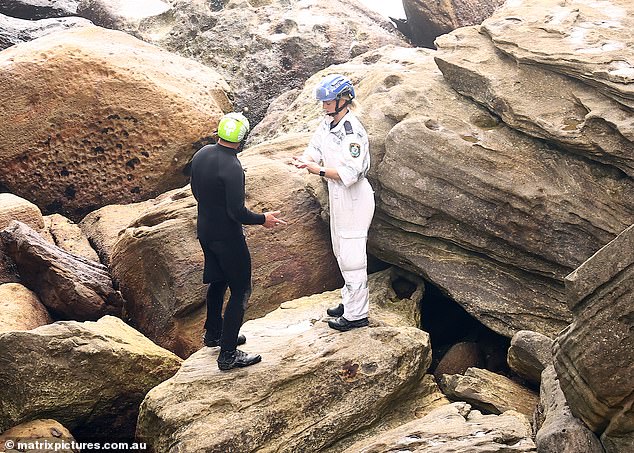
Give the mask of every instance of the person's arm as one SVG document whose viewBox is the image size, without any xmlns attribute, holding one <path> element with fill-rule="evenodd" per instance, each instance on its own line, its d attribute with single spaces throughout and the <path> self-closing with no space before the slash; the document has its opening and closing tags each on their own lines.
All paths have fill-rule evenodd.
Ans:
<svg viewBox="0 0 634 453">
<path fill-rule="evenodd" d="M 244 225 L 261 225 L 265 223 L 266 219 L 265 214 L 258 214 L 245 207 L 245 194 L 244 173 L 241 167 L 237 165 L 232 165 L 227 170 L 223 178 L 226 196 L 226 207 L 229 217 L 235 221 Z"/>
</svg>

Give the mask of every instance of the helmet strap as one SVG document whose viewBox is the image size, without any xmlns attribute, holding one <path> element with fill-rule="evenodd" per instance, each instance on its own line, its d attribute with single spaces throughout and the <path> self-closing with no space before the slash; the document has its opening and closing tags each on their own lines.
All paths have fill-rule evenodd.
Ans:
<svg viewBox="0 0 634 453">
<path fill-rule="evenodd" d="M 336 101 L 335 107 L 335 111 L 331 113 L 328 113 L 329 116 L 333 116 L 333 117 L 337 115 L 345 108 L 349 105 L 351 104 L 351 100 L 347 99 L 345 99 L 343 105 L 340 106 L 339 104 L 341 100 L 341 98 L 337 98 Z"/>
</svg>

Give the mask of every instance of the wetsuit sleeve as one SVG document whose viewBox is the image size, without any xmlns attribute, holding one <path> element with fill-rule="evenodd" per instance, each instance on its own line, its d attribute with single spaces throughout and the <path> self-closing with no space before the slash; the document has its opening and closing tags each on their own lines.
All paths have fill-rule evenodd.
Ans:
<svg viewBox="0 0 634 453">
<path fill-rule="evenodd" d="M 247 209 L 245 205 L 245 190 L 244 171 L 240 166 L 236 165 L 228 169 L 223 179 L 224 180 L 226 197 L 226 208 L 228 216 L 235 221 L 244 225 L 260 225 L 265 223 L 265 216 L 262 214 L 258 214 Z"/>
</svg>

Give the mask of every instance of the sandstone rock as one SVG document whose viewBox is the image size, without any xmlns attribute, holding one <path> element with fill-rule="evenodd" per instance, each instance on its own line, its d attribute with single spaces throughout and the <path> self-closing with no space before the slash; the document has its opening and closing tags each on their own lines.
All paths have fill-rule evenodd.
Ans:
<svg viewBox="0 0 634 453">
<path fill-rule="evenodd" d="M 474 105 L 449 87 L 433 62 L 434 51 L 388 47 L 359 57 L 348 64 L 331 67 L 309 79 L 301 93 L 287 108 L 287 113 L 262 126 L 253 142 L 263 142 L 278 137 L 309 135 L 320 115 L 319 108 L 312 100 L 314 85 L 326 73 L 340 72 L 350 76 L 356 85 L 358 112 L 369 134 L 373 165 L 369 177 L 376 192 L 377 209 L 369 237 L 369 251 L 378 258 L 425 277 L 489 328 L 510 338 L 518 330 L 530 330 L 554 337 L 571 322 L 563 285 L 565 276 L 634 221 L 634 181 L 611 168 L 567 153 L 509 128 L 485 110 Z"/>
<path fill-rule="evenodd" d="M 471 27 L 458 30 L 437 40 L 439 50 L 436 61 L 446 81 L 458 92 L 473 99 L 501 117 L 503 121 L 515 129 L 548 141 L 583 156 L 618 168 L 634 178 L 634 123 L 631 111 L 592 87 L 570 77 L 550 71 L 547 67 L 520 63 L 497 50 L 489 37 L 478 32 L 477 28 Z"/>
<path fill-rule="evenodd" d="M 567 277 L 566 286 L 574 319 L 569 328 L 556 338 L 554 346 L 555 359 L 554 364 L 562 390 L 573 414 L 582 420 L 593 431 L 600 436 L 607 453 L 628 452 L 634 444 L 634 415 L 632 385 L 632 377 L 634 373 L 634 338 L 632 334 L 634 327 L 634 224 L 621 233 L 618 237 L 601 249 Z"/>
<path fill-rule="evenodd" d="M 132 434 L 140 401 L 150 389 L 172 376 L 180 366 L 180 358 L 159 347 L 117 318 L 106 316 L 98 321 L 80 323 L 72 321 L 59 322 L 28 331 L 0 333 L 0 378 L 3 384 L 0 388 L 0 431 L 20 423 L 45 416 L 56 419 L 79 437 L 102 438 L 111 439 L 114 432 L 123 437 Z"/>
<path fill-rule="evenodd" d="M 185 183 L 182 169 L 192 154 L 212 131 L 223 112 L 231 108 L 226 93 L 229 88 L 216 72 L 199 64 L 172 54 L 122 33 L 95 27 L 83 27 L 53 34 L 45 38 L 14 46 L 0 53 L 0 90 L 5 94 L 0 101 L 0 162 L 3 169 L 0 182 L 17 195 L 33 197 L 33 201 L 44 210 L 65 213 L 74 220 L 86 212 L 108 204 L 144 200 Z"/>
<path fill-rule="evenodd" d="M 403 5 L 407 20 L 408 35 L 416 45 L 430 48 L 434 48 L 434 40 L 439 36 L 461 27 L 479 24 L 488 17 L 500 6 L 504 4 L 504 0 L 403 0 Z"/>
<path fill-rule="evenodd" d="M 200 348 L 206 309 L 204 304 L 206 287 L 202 282 L 204 257 L 196 235 L 196 202 L 188 187 L 178 191 L 146 211 L 123 232 L 116 243 L 111 260 L 113 274 L 118 280 L 127 303 L 126 309 L 141 331 L 159 344 L 185 358 Z M 283 218 L 290 223 L 289 227 L 274 231 L 257 226 L 248 227 L 247 234 L 252 257 L 253 289 L 245 319 L 252 319 L 274 310 L 282 302 L 306 295 L 334 289 L 341 285 L 342 281 L 331 247 L 327 226 L 320 220 L 318 205 L 305 186 L 303 177 L 282 159 L 275 158 L 276 153 L 286 156 L 295 155 L 299 150 L 294 142 L 278 141 L 249 150 L 241 159 L 247 170 L 247 204 L 251 210 L 259 212 L 283 209 Z"/>
<path fill-rule="evenodd" d="M 80 320 L 97 319 L 106 314 L 120 314 L 123 303 L 122 295 L 113 288 L 112 280 L 106 267 L 98 263 L 67 252 L 47 242 L 35 231 L 21 222 L 13 221 L 0 235 L 8 253 L 15 262 L 24 284 L 37 293 L 41 301 L 54 315 L 68 319 L 76 319 Z"/>
<path fill-rule="evenodd" d="M 470 367 L 464 375 L 445 375 L 441 378 L 440 385 L 444 393 L 451 399 L 462 400 L 490 413 L 499 414 L 509 410 L 514 410 L 523 414 L 527 417 L 531 417 L 539 400 L 538 395 L 504 376 L 493 373 L 487 370 Z"/>
<path fill-rule="evenodd" d="M 8 226 L 12 220 L 23 222 L 35 230 L 40 231 L 44 230 L 44 220 L 41 211 L 36 205 L 25 199 L 9 193 L 0 193 L 0 231 Z"/>
<path fill-rule="evenodd" d="M 19 43 L 32 40 L 49 34 L 58 31 L 79 27 L 93 25 L 90 21 L 77 17 L 73 17 L 42 19 L 35 21 L 15 18 L 0 14 L 0 50 L 4 49 Z"/>
<path fill-rule="evenodd" d="M 0 444 L 5 446 L 2 452 L 9 453 L 42 453 L 48 450 L 63 453 L 75 453 L 76 450 L 66 447 L 75 440 L 71 433 L 61 424 L 55 420 L 51 419 L 39 419 L 26 422 L 12 428 L 0 434 Z M 27 451 L 21 449 L 17 450 L 17 443 L 22 442 L 28 445 L 37 441 L 41 443 L 47 442 L 50 448 L 34 448 Z M 6 442 L 10 439 L 16 448 L 8 448 Z"/>
<path fill-rule="evenodd" d="M 433 453 L 487 453 L 536 452 L 535 446 L 531 438 L 530 426 L 521 414 L 509 410 L 501 415 L 483 415 L 476 410 L 472 410 L 470 405 L 463 402 L 458 402 L 435 409 L 427 415 L 374 438 L 356 443 L 344 453 L 378 453 L 392 451 L 399 451 Z"/>
<path fill-rule="evenodd" d="M 535 384 L 539 384 L 541 379 L 542 373 L 545 368 L 552 363 L 552 347 L 553 341 L 544 335 L 535 332 L 527 331 L 520 331 L 515 334 L 511 340 L 511 345 L 508 351 L 507 361 L 510 368 L 521 377 Z"/>
<path fill-rule="evenodd" d="M 19 283 L 20 281 L 18 274 L 17 266 L 11 257 L 7 253 L 4 243 L 0 239 L 0 284 L 9 283 Z"/>
<path fill-rule="evenodd" d="M 483 23 L 483 30 L 491 37 L 496 47 L 519 62 L 545 66 L 549 69 L 583 81 L 598 88 L 603 93 L 629 108 L 634 108 L 634 62 L 634 50 L 628 43 L 629 32 L 634 24 L 634 5 L 628 0 L 612 0 L 608 3 L 568 0 L 562 3 L 549 0 L 524 0 L 520 2 L 509 2 Z"/>
<path fill-rule="evenodd" d="M 30 20 L 70 16 L 76 15 L 79 0 L 5 0 L 0 3 L 0 14 L 4 14 L 12 17 Z"/>
<path fill-rule="evenodd" d="M 44 218 L 47 230 L 49 231 L 56 245 L 67 252 L 77 255 L 99 263 L 99 258 L 96 252 L 89 243 L 87 238 L 83 234 L 79 226 L 63 216 L 59 214 L 53 214 Z"/>
<path fill-rule="evenodd" d="M 125 0 L 79 0 L 76 14 L 90 20 L 97 25 L 106 28 L 124 31 L 133 34 L 143 21 L 165 14 L 169 15 L 172 8 L 169 1 L 155 0 L 137 0 L 132 3 Z"/>
<path fill-rule="evenodd" d="M 571 414 L 570 409 L 562 392 L 552 363 L 546 367 L 541 378 L 540 401 L 537 412 L 536 431 L 535 441 L 538 453 L 604 453 L 603 447 L 595 435 L 578 419 Z"/>
<path fill-rule="evenodd" d="M 461 342 L 454 345 L 445 353 L 434 371 L 434 375 L 438 380 L 445 374 L 453 375 L 454 374 L 464 374 L 470 367 L 481 368 L 484 366 L 484 360 L 483 353 L 477 343 L 467 342 Z"/>
<path fill-rule="evenodd" d="M 328 2 L 314 0 L 296 1 L 281 0 L 253 1 L 236 0 L 219 2 L 179 0 L 170 2 L 173 9 L 168 13 L 141 21 L 137 30 L 127 26 L 124 31 L 140 36 L 145 40 L 189 58 L 193 58 L 219 71 L 231 85 L 238 109 L 249 108 L 249 119 L 259 122 L 271 101 L 281 94 L 301 86 L 306 79 L 316 72 L 334 63 L 341 63 L 365 52 L 389 44 L 407 45 L 402 36 L 388 20 L 376 13 L 370 11 L 355 0 L 332 0 Z"/>
<path fill-rule="evenodd" d="M 0 284 L 0 333 L 16 330 L 29 330 L 51 323 L 52 319 L 46 309 L 39 300 L 37 295 L 22 285 L 17 283 Z"/>
<path fill-rule="evenodd" d="M 157 452 L 175 448 L 185 451 L 319 451 L 342 437 L 377 422 L 386 410 L 399 404 L 420 381 L 432 358 L 428 335 L 415 327 L 382 327 L 377 325 L 373 311 L 371 326 L 341 334 L 325 325 L 325 310 L 339 296 L 328 293 L 289 301 L 265 317 L 247 322 L 242 329 L 248 340 L 243 350 L 263 355 L 262 362 L 252 367 L 223 373 L 216 368 L 217 348 L 205 348 L 189 357 L 174 377 L 150 391 L 141 406 L 137 436 Z"/>
</svg>

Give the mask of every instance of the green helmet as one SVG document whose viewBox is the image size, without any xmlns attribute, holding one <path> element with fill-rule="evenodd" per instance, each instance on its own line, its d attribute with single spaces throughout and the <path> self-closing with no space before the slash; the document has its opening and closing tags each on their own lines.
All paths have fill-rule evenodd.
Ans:
<svg viewBox="0 0 634 453">
<path fill-rule="evenodd" d="M 241 113 L 233 112 L 223 116 L 218 125 L 218 136 L 222 139 L 233 143 L 237 143 L 242 141 L 250 130 L 249 120 Z"/>
</svg>

